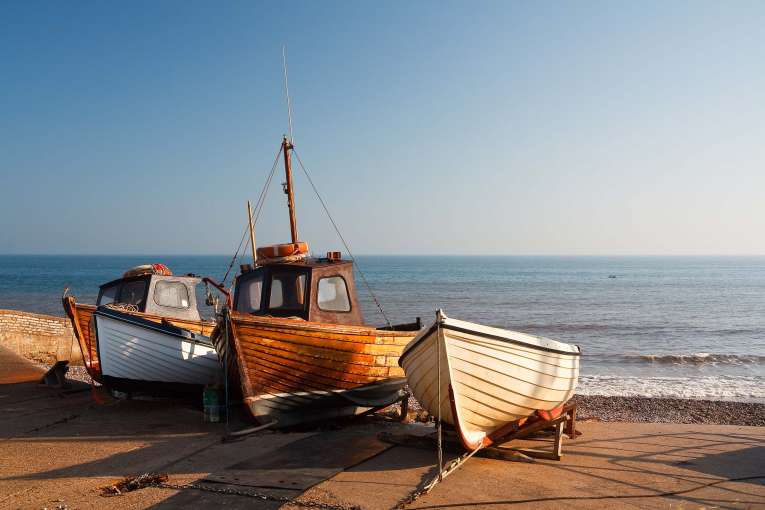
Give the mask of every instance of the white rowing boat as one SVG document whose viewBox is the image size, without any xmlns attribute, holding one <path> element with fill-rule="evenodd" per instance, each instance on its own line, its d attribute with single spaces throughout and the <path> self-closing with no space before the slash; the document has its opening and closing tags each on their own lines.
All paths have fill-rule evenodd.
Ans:
<svg viewBox="0 0 765 510">
<path fill-rule="evenodd" d="M 417 335 L 405 348 L 399 361 L 405 372 L 409 386 L 415 397 L 430 414 L 455 427 L 465 448 L 472 450 L 489 444 L 535 413 L 558 410 L 573 394 L 578 380 L 580 353 L 580 347 L 545 338 L 448 318 L 439 310 L 434 324 Z"/>
</svg>

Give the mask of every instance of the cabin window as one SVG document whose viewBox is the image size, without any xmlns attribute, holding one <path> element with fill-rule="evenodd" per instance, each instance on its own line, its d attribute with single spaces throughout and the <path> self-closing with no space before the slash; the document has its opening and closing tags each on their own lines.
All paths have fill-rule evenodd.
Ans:
<svg viewBox="0 0 765 510">
<path fill-rule="evenodd" d="M 114 303 L 116 300 L 119 288 L 119 284 L 114 284 L 109 286 L 102 289 L 97 303 L 99 306 Z"/>
<path fill-rule="evenodd" d="M 145 280 L 137 280 L 124 283 L 122 286 L 119 297 L 119 303 L 134 305 L 139 310 L 143 310 L 147 283 Z"/>
<path fill-rule="evenodd" d="M 189 294 L 186 285 L 181 282 L 171 281 L 156 281 L 154 292 L 154 302 L 160 306 L 184 309 L 189 307 Z"/>
<path fill-rule="evenodd" d="M 306 277 L 305 273 L 301 273 L 281 271 L 273 271 L 271 278 L 271 283 L 269 305 L 269 310 L 303 310 L 305 306 L 305 291 Z"/>
<path fill-rule="evenodd" d="M 263 285 L 263 274 L 261 273 L 254 277 L 250 278 L 243 282 L 238 282 L 236 310 L 241 312 L 248 313 L 253 313 L 261 310 L 261 300 Z"/>
<path fill-rule="evenodd" d="M 340 276 L 329 277 L 321 278 L 318 283 L 317 302 L 319 309 L 324 311 L 343 312 L 349 312 L 351 309 L 349 296 L 345 280 Z"/>
</svg>

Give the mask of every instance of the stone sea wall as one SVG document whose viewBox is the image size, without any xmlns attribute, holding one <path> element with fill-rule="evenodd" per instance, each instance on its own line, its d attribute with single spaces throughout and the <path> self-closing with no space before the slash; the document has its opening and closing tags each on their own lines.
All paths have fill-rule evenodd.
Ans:
<svg viewBox="0 0 765 510">
<path fill-rule="evenodd" d="M 49 364 L 61 360 L 68 360 L 73 364 L 82 364 L 82 358 L 80 349 L 68 318 L 46 315 L 14 310 L 6 310 L 0 309 L 0 346 L 9 349 L 26 358 L 37 362 Z"/>
</svg>

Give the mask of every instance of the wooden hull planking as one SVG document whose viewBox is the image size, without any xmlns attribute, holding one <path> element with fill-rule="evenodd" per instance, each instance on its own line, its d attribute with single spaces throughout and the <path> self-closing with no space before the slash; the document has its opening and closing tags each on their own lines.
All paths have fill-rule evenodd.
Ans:
<svg viewBox="0 0 765 510">
<path fill-rule="evenodd" d="M 86 369 L 88 373 L 94 381 L 102 383 L 100 364 L 95 340 L 95 336 L 91 327 L 91 318 L 97 306 L 84 304 L 78 304 L 73 296 L 65 296 L 63 299 L 63 306 L 66 314 L 69 318 L 72 325 L 73 331 L 80 347 Z"/>
<path fill-rule="evenodd" d="M 232 376 L 239 379 L 243 396 L 253 417 L 262 422 L 276 419 L 279 426 L 362 412 L 371 408 L 389 405 L 398 399 L 405 380 L 398 362 L 401 351 L 414 336 L 414 332 L 381 331 L 370 327 L 329 324 L 286 318 L 253 316 L 232 312 L 222 330 L 227 328 L 229 335 L 226 345 L 221 345 L 224 334 L 215 338 L 219 352 L 230 352 L 235 362 L 228 365 Z"/>
<path fill-rule="evenodd" d="M 414 395 L 428 412 L 458 429 L 465 447 L 471 449 L 491 442 L 493 435 L 539 411 L 550 411 L 558 408 L 572 397 L 577 383 L 579 368 L 579 352 L 578 347 L 517 332 L 492 328 L 444 317 L 441 322 L 422 332 L 407 348 L 401 359 L 410 388 Z"/>
</svg>

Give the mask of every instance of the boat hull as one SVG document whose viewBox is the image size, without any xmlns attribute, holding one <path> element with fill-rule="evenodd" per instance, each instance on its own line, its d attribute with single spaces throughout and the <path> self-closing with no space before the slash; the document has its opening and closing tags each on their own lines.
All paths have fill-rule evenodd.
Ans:
<svg viewBox="0 0 765 510">
<path fill-rule="evenodd" d="M 279 427 L 284 427 L 314 421 L 327 420 L 361 414 L 375 408 L 385 407 L 401 399 L 404 395 L 403 390 L 407 380 L 403 377 L 398 377 L 348 390 L 314 391 L 300 391 L 269 394 L 263 394 L 256 397 L 246 397 L 245 401 L 252 415 L 258 422 L 266 423 L 275 419 Z"/>
<path fill-rule="evenodd" d="M 221 334 L 214 337 L 216 346 L 229 366 L 229 374 L 240 386 L 243 398 L 252 416 L 261 423 L 276 421 L 276 426 L 280 427 L 359 413 L 389 405 L 401 398 L 405 381 L 398 359 L 403 348 L 414 336 L 415 332 L 383 331 L 368 327 L 328 324 L 289 318 L 261 317 L 232 312 L 218 329 Z"/>
<path fill-rule="evenodd" d="M 77 303 L 74 296 L 65 295 L 62 301 L 63 307 L 71 322 L 74 334 L 81 350 L 86 369 L 93 380 L 99 383 L 113 386 L 121 380 L 103 376 L 98 341 L 94 325 L 93 316 L 97 309 L 94 305 Z M 113 312 L 121 313 L 127 316 L 136 317 L 155 324 L 166 324 L 187 330 L 193 333 L 207 337 L 211 335 L 215 326 L 214 322 L 169 318 L 164 318 L 160 316 L 138 312 Z"/>
<path fill-rule="evenodd" d="M 93 315 L 93 325 L 97 341 L 98 356 L 102 378 L 108 383 L 141 383 L 148 388 L 155 384 L 170 384 L 200 386 L 222 382 L 222 370 L 217 354 L 208 337 L 168 324 L 159 323 L 133 315 L 105 308 L 98 308 Z"/>
<path fill-rule="evenodd" d="M 65 295 L 62 301 L 65 312 L 71 322 L 74 334 L 78 342 L 87 372 L 93 380 L 99 383 L 103 383 L 95 336 L 91 324 L 92 316 L 97 306 L 77 303 L 74 297 Z"/>
<path fill-rule="evenodd" d="M 580 355 L 578 347 L 522 333 L 492 328 L 444 317 L 421 334 L 407 347 L 400 361 L 413 394 L 428 412 L 459 430 L 465 447 L 471 449 L 489 442 L 499 433 L 540 411 L 554 411 L 572 397 L 578 379 Z"/>
</svg>

